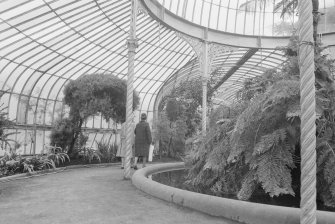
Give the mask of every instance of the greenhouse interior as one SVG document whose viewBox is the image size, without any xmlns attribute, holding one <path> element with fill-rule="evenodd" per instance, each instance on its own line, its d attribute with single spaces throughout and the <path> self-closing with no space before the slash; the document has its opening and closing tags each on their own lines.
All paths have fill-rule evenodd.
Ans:
<svg viewBox="0 0 335 224">
<path fill-rule="evenodd" d="M 244 223 L 250 224 L 275 223 L 335 223 L 335 0 L 75 0 L 0 0 L 0 198 L 1 218 L 6 223 Z M 110 214 L 104 209 L 113 208 L 114 201 L 93 202 L 88 208 L 89 217 L 85 218 L 85 201 L 75 202 L 83 182 L 64 187 L 76 175 L 90 175 L 90 182 L 102 181 L 98 187 L 90 184 L 84 187 L 87 194 L 111 183 L 128 192 L 117 191 L 113 194 L 125 194 L 116 201 L 137 211 L 138 217 L 123 213 Z M 40 199 L 33 192 L 34 184 L 46 190 L 56 180 L 59 188 L 77 188 L 69 199 L 83 207 L 74 214 L 60 210 L 62 202 L 55 200 L 59 205 L 52 216 L 45 207 L 33 207 Z M 20 200 L 17 185 L 24 186 L 27 180 L 26 194 L 33 194 L 34 201 L 21 208 L 22 216 L 9 211 L 14 209 L 13 201 Z M 146 198 L 145 193 L 193 210 L 198 213 L 177 209 L 170 212 L 162 201 Z M 131 205 L 130 196 L 141 202 L 142 209 L 136 210 L 136 205 Z M 96 201 L 111 194 L 106 186 L 102 195 L 95 195 Z M 154 206 L 158 206 L 151 220 L 145 216 Z M 265 204 L 279 206 L 284 210 L 261 206 Z M 94 207 L 105 206 L 103 210 L 95 213 Z M 174 193 L 176 187 L 188 193 Z M 87 171 L 81 171 L 83 167 L 92 167 Z"/>
</svg>

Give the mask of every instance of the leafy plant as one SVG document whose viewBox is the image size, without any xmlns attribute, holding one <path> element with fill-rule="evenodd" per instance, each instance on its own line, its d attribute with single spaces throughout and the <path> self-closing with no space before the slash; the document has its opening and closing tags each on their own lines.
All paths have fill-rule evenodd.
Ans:
<svg viewBox="0 0 335 224">
<path fill-rule="evenodd" d="M 47 157 L 48 159 L 53 161 L 56 165 L 60 165 L 58 164 L 63 163 L 66 161 L 67 158 L 69 162 L 70 160 L 70 159 L 67 153 L 61 152 L 54 152 L 56 153 L 50 152 L 52 153 L 48 153 Z"/>
<path fill-rule="evenodd" d="M 116 144 L 111 145 L 108 141 L 102 141 L 98 142 L 96 141 L 97 146 L 98 150 L 101 155 L 101 160 L 107 162 L 111 162 L 116 158 L 117 146 Z"/>
<path fill-rule="evenodd" d="M 187 127 L 186 123 L 184 119 L 179 117 L 175 122 L 170 122 L 167 117 L 164 113 L 160 113 L 160 121 L 157 127 L 157 137 L 159 140 L 160 144 L 159 148 L 161 157 L 162 156 L 164 156 L 172 158 L 179 158 L 183 156 L 184 155 L 185 143 L 186 139 Z"/>
<path fill-rule="evenodd" d="M 7 134 L 5 130 L 10 128 L 13 126 L 14 122 L 8 119 L 8 113 L 5 111 L 9 108 L 4 106 L 3 102 L 0 106 L 0 146 L 2 150 L 7 150 L 12 151 L 12 147 L 11 142 L 13 143 L 17 143 L 9 137 L 11 136 L 15 134 L 17 133 L 15 132 L 8 132 Z M 0 99 L 2 98 L 5 93 L 0 91 Z"/>
<path fill-rule="evenodd" d="M 6 152 L 6 154 L 1 158 L 0 159 L 0 177 L 5 176 L 12 175 L 16 173 L 22 173 L 26 172 L 33 173 L 34 171 L 46 169 L 51 168 L 56 168 L 55 162 L 52 159 L 45 155 L 40 155 L 28 156 L 24 157 L 15 153 L 16 152 Z"/>
<path fill-rule="evenodd" d="M 198 137 L 198 144 L 188 153 L 187 162 L 190 168 L 187 182 L 197 191 L 220 195 L 235 194 L 240 200 L 248 200 L 260 188 L 271 197 L 278 197 L 282 195 L 291 195 L 299 198 L 300 192 L 300 111 L 299 70 L 298 61 L 296 57 L 297 41 L 292 41 L 289 50 L 285 49 L 288 60 L 280 70 L 268 70 L 263 76 L 245 81 L 244 87 L 238 94 L 240 104 L 232 105 L 228 113 L 223 113 L 220 122 L 216 122 L 211 128 L 206 138 Z M 335 177 L 334 173 L 335 167 L 335 116 L 335 89 L 332 74 L 334 70 L 334 61 L 322 54 L 322 48 L 316 45 L 315 52 L 316 69 L 315 74 L 316 80 L 317 148 L 317 181 L 318 200 L 326 206 L 335 207 Z"/>
<path fill-rule="evenodd" d="M 112 119 L 116 122 L 124 122 L 126 117 L 126 81 L 112 75 L 96 74 L 82 76 L 76 80 L 71 81 L 64 87 L 64 101 L 70 108 L 70 119 L 72 123 L 73 130 L 72 131 L 72 140 L 68 152 L 71 156 L 74 153 L 73 150 L 76 141 L 81 132 L 81 126 L 86 119 L 91 116 L 99 113 L 107 120 Z M 136 109 L 139 103 L 138 93 L 134 92 L 133 99 L 133 109 Z"/>
<path fill-rule="evenodd" d="M 52 168 L 52 169 L 56 168 L 56 163 L 58 166 L 61 162 L 65 162 L 67 158 L 69 161 L 69 157 L 66 153 L 59 151 L 59 147 L 55 147 L 54 150 L 50 150 L 45 153 L 32 156 L 22 156 L 14 152 L 6 152 L 4 156 L 0 158 L 0 177 L 5 176 L 12 175 L 16 173 L 22 173 L 27 172 L 32 173 L 35 171 L 47 169 Z"/>
<path fill-rule="evenodd" d="M 63 119 L 56 121 L 51 131 L 50 138 L 50 145 L 53 146 L 57 146 L 63 149 L 68 149 L 72 141 L 73 135 L 73 129 L 74 129 L 72 121 L 68 118 L 63 118 Z"/>
<path fill-rule="evenodd" d="M 53 160 L 48 158 L 47 156 L 39 155 L 36 155 L 28 157 L 24 157 L 20 160 L 20 164 L 21 168 L 23 165 L 23 172 L 27 171 L 27 172 L 31 173 L 37 170 L 41 170 L 49 168 L 51 168 L 55 169 L 56 167 L 56 166 Z"/>
<path fill-rule="evenodd" d="M 200 107 L 202 104 L 202 85 L 201 80 L 189 80 L 181 83 L 175 88 L 171 92 L 171 93 L 162 100 L 159 106 L 159 111 L 165 113 L 168 118 L 170 122 L 174 122 L 178 119 L 184 119 L 187 126 L 186 137 L 190 137 L 198 131 L 201 121 L 201 114 Z M 210 103 L 212 95 L 208 94 L 207 102 Z M 208 85 L 210 92 L 212 86 Z"/>
<path fill-rule="evenodd" d="M 284 20 L 285 15 L 291 15 L 297 12 L 296 9 L 298 6 L 298 0 L 282 0 L 278 2 L 277 2 L 273 9 L 273 12 L 280 12 L 282 20 L 283 18 Z M 317 40 L 317 33 L 318 23 L 320 18 L 319 5 L 319 0 L 308 0 L 312 2 L 313 11 L 312 9 L 313 17 L 313 34 L 314 42 L 318 41 Z M 261 10 L 267 3 L 273 4 L 272 3 L 274 2 L 271 0 L 249 0 L 244 3 L 242 3 L 239 7 L 240 9 L 243 8 L 248 12 L 253 11 L 252 9 L 258 4 Z"/>
<path fill-rule="evenodd" d="M 99 151 L 89 147 L 83 147 L 80 153 L 81 156 L 83 156 L 83 159 L 89 163 L 90 163 L 95 159 L 97 159 L 100 163 L 101 161 L 102 154 Z"/>
<path fill-rule="evenodd" d="M 181 83 L 167 96 L 162 100 L 159 106 L 160 116 L 160 121 L 156 128 L 157 130 L 157 135 L 156 137 L 159 141 L 159 156 L 166 156 L 179 159 L 184 156 L 185 145 L 186 139 L 190 137 L 199 131 L 201 122 L 201 112 L 200 107 L 202 104 L 202 84 L 200 80 L 190 80 Z M 210 96 L 208 96 L 208 102 L 210 102 Z"/>
</svg>

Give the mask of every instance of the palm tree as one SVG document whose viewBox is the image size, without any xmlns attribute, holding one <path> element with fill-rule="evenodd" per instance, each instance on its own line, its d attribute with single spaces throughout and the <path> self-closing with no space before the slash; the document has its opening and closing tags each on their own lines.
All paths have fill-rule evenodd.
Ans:
<svg viewBox="0 0 335 224">
<path fill-rule="evenodd" d="M 281 12 L 281 16 L 282 18 L 287 14 L 291 15 L 295 12 L 298 5 L 298 0 L 282 0 L 278 2 L 277 2 L 273 10 L 274 13 L 279 12 Z M 319 0 L 310 0 L 312 1 L 313 9 L 313 38 L 315 43 L 317 40 L 317 31 L 320 14 L 318 10 L 319 10 Z M 250 11 L 250 8 L 254 7 L 256 3 L 260 3 L 260 7 L 262 7 L 265 3 L 269 2 L 269 3 L 274 1 L 272 0 L 249 0 L 244 3 L 240 5 L 240 9 L 244 7 L 246 11 Z"/>
</svg>

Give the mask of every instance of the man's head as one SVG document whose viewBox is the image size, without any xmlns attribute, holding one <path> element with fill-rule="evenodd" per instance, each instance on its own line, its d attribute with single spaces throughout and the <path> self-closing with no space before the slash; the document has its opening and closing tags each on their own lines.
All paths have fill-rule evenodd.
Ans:
<svg viewBox="0 0 335 224">
<path fill-rule="evenodd" d="M 142 113 L 141 116 L 141 120 L 146 120 L 147 119 L 147 115 L 144 113 Z"/>
</svg>

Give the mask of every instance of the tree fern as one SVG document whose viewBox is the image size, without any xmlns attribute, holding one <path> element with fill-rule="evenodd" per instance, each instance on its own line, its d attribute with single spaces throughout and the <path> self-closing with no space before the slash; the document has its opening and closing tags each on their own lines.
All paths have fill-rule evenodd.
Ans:
<svg viewBox="0 0 335 224">
<path fill-rule="evenodd" d="M 281 129 L 276 130 L 272 133 L 267 135 L 263 135 L 260 140 L 256 145 L 254 148 L 253 156 L 254 155 L 256 155 L 261 154 L 269 150 L 278 145 L 282 142 L 285 142 L 286 136 L 286 130 L 283 128 Z"/>
<path fill-rule="evenodd" d="M 254 158 L 250 164 L 250 168 L 255 171 L 255 175 L 257 178 L 257 182 L 261 183 L 263 188 L 271 197 L 275 196 L 279 196 L 281 194 L 288 194 L 295 195 L 291 186 L 292 179 L 290 169 L 294 167 L 293 157 L 291 151 L 282 146 L 281 147 L 277 147 L 267 151 L 263 154 Z"/>
<path fill-rule="evenodd" d="M 253 169 L 252 171 L 248 172 L 244 179 L 243 180 L 242 185 L 237 195 L 238 199 L 243 200 L 247 200 L 250 198 L 257 186 L 258 185 L 256 180 L 257 178 Z"/>
</svg>

